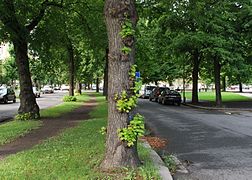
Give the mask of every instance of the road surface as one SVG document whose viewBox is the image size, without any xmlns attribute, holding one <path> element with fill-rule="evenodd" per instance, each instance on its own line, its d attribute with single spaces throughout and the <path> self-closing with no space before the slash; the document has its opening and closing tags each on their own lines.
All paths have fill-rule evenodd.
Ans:
<svg viewBox="0 0 252 180">
<path fill-rule="evenodd" d="M 66 93 L 67 92 L 63 92 L 59 91 L 52 94 L 41 94 L 41 96 L 40 98 L 36 98 L 38 104 L 41 110 L 42 109 L 49 107 L 54 106 L 61 103 L 62 102 L 62 98 Z M 9 119 L 13 117 L 17 114 L 17 111 L 19 107 L 20 103 L 18 98 L 16 103 L 9 102 L 8 104 L 4 104 L 0 103 L 0 121 L 7 119 Z"/>
<path fill-rule="evenodd" d="M 184 106 L 177 107 L 179 106 L 166 105 L 166 106 L 146 100 L 140 100 L 139 103 L 138 111 L 145 116 L 146 121 L 152 130 L 159 136 L 168 139 L 168 144 L 165 151 L 176 155 L 181 162 L 185 161 L 191 164 L 187 167 L 190 173 L 186 174 L 176 174 L 173 178 L 180 180 L 247 180 L 252 180 L 252 112 L 242 112 L 233 114 L 228 112 L 213 111 L 194 109 Z"/>
</svg>

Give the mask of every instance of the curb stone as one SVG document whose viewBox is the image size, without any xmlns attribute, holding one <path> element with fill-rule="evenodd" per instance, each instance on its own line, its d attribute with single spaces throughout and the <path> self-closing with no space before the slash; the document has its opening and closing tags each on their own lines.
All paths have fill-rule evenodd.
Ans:
<svg viewBox="0 0 252 180">
<path fill-rule="evenodd" d="M 145 141 L 142 143 L 144 147 L 150 149 L 150 156 L 155 166 L 158 168 L 159 174 L 162 180 L 173 180 L 173 177 L 172 177 L 170 172 L 168 168 L 166 167 L 164 163 L 160 157 L 151 147 L 147 141 Z"/>
<path fill-rule="evenodd" d="M 252 111 L 252 109 L 250 108 L 224 108 L 212 107 L 198 106 L 199 105 L 185 104 L 183 103 L 184 106 L 188 106 L 190 107 L 202 109 L 209 110 L 222 110 L 237 111 Z"/>
<path fill-rule="evenodd" d="M 171 155 L 172 158 L 175 162 L 177 166 L 176 172 L 182 173 L 185 174 L 189 173 L 189 172 L 177 157 L 173 155 Z"/>
</svg>

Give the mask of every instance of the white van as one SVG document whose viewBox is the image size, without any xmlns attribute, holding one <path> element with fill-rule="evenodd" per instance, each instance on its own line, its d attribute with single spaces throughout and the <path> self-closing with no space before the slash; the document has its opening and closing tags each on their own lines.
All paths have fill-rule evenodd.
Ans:
<svg viewBox="0 0 252 180">
<path fill-rule="evenodd" d="M 150 85 L 143 85 L 140 91 L 140 97 L 143 98 L 149 98 L 149 96 L 151 92 L 156 86 Z"/>
</svg>

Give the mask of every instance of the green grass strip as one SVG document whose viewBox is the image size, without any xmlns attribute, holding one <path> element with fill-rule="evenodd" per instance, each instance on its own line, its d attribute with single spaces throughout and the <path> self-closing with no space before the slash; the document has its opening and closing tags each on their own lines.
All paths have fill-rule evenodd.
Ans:
<svg viewBox="0 0 252 180">
<path fill-rule="evenodd" d="M 223 102 L 227 102 L 244 101 L 252 101 L 252 99 L 248 97 L 243 96 L 236 93 L 230 92 L 224 92 L 220 93 L 222 94 L 222 100 Z M 215 102 L 215 92 L 198 92 L 198 94 L 199 100 L 206 101 Z M 191 99 L 192 97 L 192 92 L 186 92 L 186 97 L 187 99 Z"/>
<path fill-rule="evenodd" d="M 40 124 L 41 126 L 41 121 L 10 121 L 12 122 L 5 123 L 1 125 L 0 126 L 0 145 L 2 145 L 8 143 L 12 141 L 18 137 L 22 136 L 26 134 L 32 130 L 33 129 L 39 128 Z"/>
<path fill-rule="evenodd" d="M 83 104 L 83 102 L 88 101 L 90 98 L 86 93 L 85 94 L 78 96 L 76 96 L 77 100 L 76 102 L 64 102 L 56 106 L 45 109 L 42 109 L 40 113 L 42 118 L 46 118 L 50 117 L 51 118 L 55 118 L 60 116 L 66 113 L 73 111 L 73 110 L 78 108 L 82 106 Z"/>
<path fill-rule="evenodd" d="M 40 125 L 41 127 L 41 121 L 21 121 L 23 122 L 17 121 L 12 121 L 0 125 L 0 145 L 2 145 L 10 142 L 17 138 L 26 134 L 30 132 L 31 130 L 39 128 Z M 91 98 L 86 94 L 85 95 L 77 96 L 77 102 L 65 102 L 59 105 L 49 108 L 41 110 L 41 116 L 45 118 L 46 117 L 58 117 L 65 113 L 66 113 L 70 112 L 79 107 L 83 105 L 83 102 L 87 101 Z"/>
</svg>

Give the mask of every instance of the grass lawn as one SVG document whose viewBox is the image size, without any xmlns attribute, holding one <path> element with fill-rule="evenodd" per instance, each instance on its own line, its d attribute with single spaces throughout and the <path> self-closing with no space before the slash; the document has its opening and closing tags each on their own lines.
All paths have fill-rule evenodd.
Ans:
<svg viewBox="0 0 252 180">
<path fill-rule="evenodd" d="M 90 98 L 86 93 L 84 94 L 79 96 L 75 96 L 77 97 L 77 101 L 75 102 L 65 102 L 60 104 L 56 106 L 45 109 L 42 109 L 40 113 L 42 118 L 47 117 L 58 117 L 63 114 L 66 113 L 70 112 L 79 107 L 83 105 L 83 102 L 88 101 Z"/>
<path fill-rule="evenodd" d="M 5 123 L 1 125 L 0 126 L 0 145 L 6 144 L 6 143 L 10 142 L 18 137 L 22 136 L 25 134 L 26 134 L 33 129 L 39 128 L 40 124 L 41 126 L 41 121 L 10 121 L 12 122 Z"/>
<path fill-rule="evenodd" d="M 86 121 L 81 122 L 79 126 L 77 127 L 66 130 L 61 134 L 58 137 L 52 138 L 37 146 L 32 149 L 11 156 L 0 162 L 0 179 L 68 179 L 82 179 L 86 180 L 93 179 L 133 179 L 137 176 L 141 176 L 145 179 L 159 179 L 157 172 L 150 160 L 148 150 L 139 145 L 139 153 L 142 160 L 144 160 L 144 165 L 140 167 L 135 171 L 129 169 L 125 169 L 121 171 L 116 171 L 110 174 L 105 174 L 99 171 L 99 165 L 103 158 L 105 150 L 105 137 L 98 132 L 102 126 L 106 126 L 107 110 L 107 104 L 104 98 L 105 97 L 97 96 L 97 100 L 99 103 L 98 107 L 91 113 L 91 119 Z"/>
<path fill-rule="evenodd" d="M 0 145 L 2 145 L 11 141 L 17 138 L 26 134 L 32 130 L 38 128 L 42 125 L 41 121 L 12 121 L 0 125 Z M 84 104 L 82 103 L 89 100 L 89 96 L 85 94 L 86 95 L 77 96 L 77 102 L 65 102 L 57 106 L 41 110 L 41 117 L 57 117 L 64 113 L 70 112 Z"/>
<path fill-rule="evenodd" d="M 224 102 L 241 101 L 252 101 L 252 99 L 248 97 L 242 96 L 236 93 L 228 92 L 222 92 L 222 101 Z M 200 92 L 198 93 L 199 99 L 200 100 L 215 102 L 215 92 Z M 191 99 L 192 95 L 192 92 L 186 92 L 186 97 L 187 99 Z"/>
</svg>

